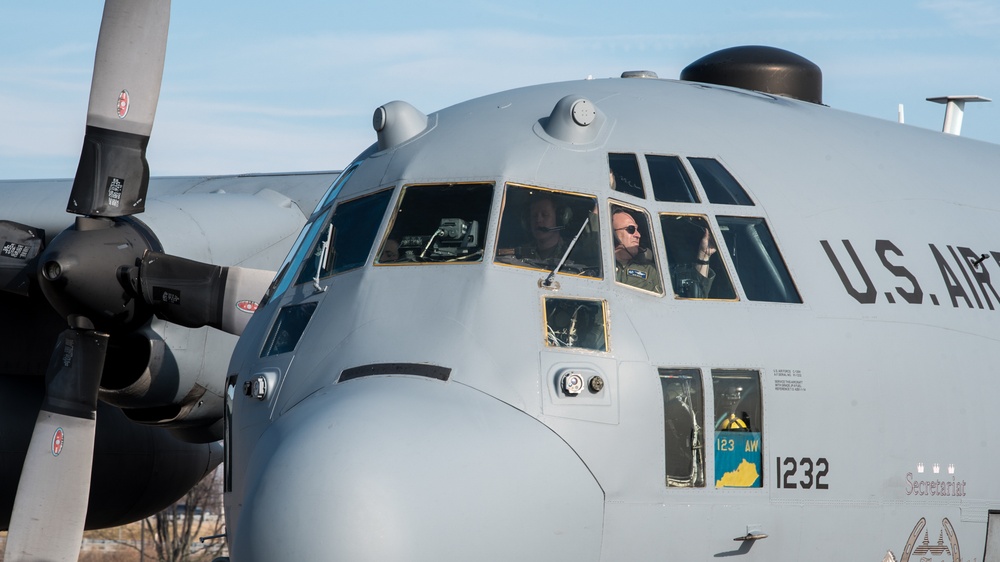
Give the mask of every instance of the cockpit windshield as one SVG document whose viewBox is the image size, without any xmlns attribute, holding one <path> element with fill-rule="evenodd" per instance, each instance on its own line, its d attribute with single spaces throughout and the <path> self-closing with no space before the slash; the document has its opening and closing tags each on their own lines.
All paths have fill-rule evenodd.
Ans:
<svg viewBox="0 0 1000 562">
<path fill-rule="evenodd" d="M 305 259 L 297 280 L 297 285 L 363 266 L 369 254 L 392 193 L 392 190 L 383 190 L 374 194 L 339 203 L 330 221 L 323 221 L 324 226 L 317 232 L 313 242 L 311 253 Z"/>
<path fill-rule="evenodd" d="M 724 216 L 717 216 L 718 222 L 738 275 L 748 299 L 758 301 L 801 303 L 801 299 L 767 225 L 763 218 Z"/>
<path fill-rule="evenodd" d="M 430 262 L 480 262 L 483 256 L 484 236 L 488 223 L 493 190 L 493 183 L 464 183 L 405 186 L 388 234 L 384 240 L 375 263 L 381 265 L 389 264 L 400 265 Z"/>
<path fill-rule="evenodd" d="M 725 265 L 718 252 L 718 247 L 706 217 L 702 215 L 664 214 L 660 215 L 670 275 L 676 298 L 685 298 L 735 300 L 736 294 Z"/>
<path fill-rule="evenodd" d="M 551 271 L 562 263 L 559 272 L 597 278 L 601 277 L 599 225 L 595 197 L 542 189 L 508 183 L 505 197 L 504 210 L 501 219 L 495 263 Z"/>
</svg>

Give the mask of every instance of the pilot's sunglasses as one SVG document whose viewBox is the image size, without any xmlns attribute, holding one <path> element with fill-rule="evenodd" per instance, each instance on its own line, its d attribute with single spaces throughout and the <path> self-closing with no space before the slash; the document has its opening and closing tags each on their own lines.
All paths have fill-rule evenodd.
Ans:
<svg viewBox="0 0 1000 562">
<path fill-rule="evenodd" d="M 635 234 L 638 230 L 636 225 L 628 225 L 628 226 L 615 229 L 614 228 L 615 231 L 622 230 L 626 230 L 628 234 Z"/>
</svg>

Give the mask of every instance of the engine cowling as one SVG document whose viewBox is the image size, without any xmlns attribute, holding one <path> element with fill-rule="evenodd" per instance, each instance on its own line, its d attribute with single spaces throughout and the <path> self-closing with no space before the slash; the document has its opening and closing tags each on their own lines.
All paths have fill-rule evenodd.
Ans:
<svg viewBox="0 0 1000 562">
<path fill-rule="evenodd" d="M 102 401 L 120 408 L 125 416 L 134 422 L 168 429 L 177 437 L 186 441 L 202 443 L 220 440 L 223 436 L 221 414 L 223 410 L 222 378 L 237 337 L 208 328 L 190 329 L 154 320 L 150 324 L 128 334 L 113 338 L 101 382 L 100 397 Z"/>
</svg>

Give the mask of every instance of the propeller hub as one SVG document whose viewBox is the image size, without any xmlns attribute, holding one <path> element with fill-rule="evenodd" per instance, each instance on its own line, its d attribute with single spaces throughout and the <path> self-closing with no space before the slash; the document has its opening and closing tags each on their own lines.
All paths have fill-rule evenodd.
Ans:
<svg viewBox="0 0 1000 562">
<path fill-rule="evenodd" d="M 132 329 L 146 322 L 152 315 L 151 309 L 136 297 L 135 291 L 122 271 L 135 266 L 146 251 L 162 251 L 162 247 L 153 233 L 139 220 L 128 217 L 105 218 L 77 217 L 75 223 L 57 236 L 40 256 L 38 281 L 43 293 L 56 311 L 65 318 L 81 316 L 90 320 L 97 329 L 110 332 Z"/>
</svg>

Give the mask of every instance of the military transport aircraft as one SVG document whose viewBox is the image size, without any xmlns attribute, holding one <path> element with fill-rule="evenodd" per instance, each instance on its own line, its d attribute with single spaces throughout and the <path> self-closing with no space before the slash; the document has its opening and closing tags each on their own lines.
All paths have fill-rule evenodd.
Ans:
<svg viewBox="0 0 1000 562">
<path fill-rule="evenodd" d="M 161 383 L 188 397 L 224 388 L 224 411 L 175 425 L 188 441 L 209 440 L 223 421 L 227 536 L 233 560 L 701 560 L 734 556 L 746 560 L 994 560 L 1000 558 L 1000 486 L 991 475 L 999 456 L 992 430 L 992 355 L 1000 350 L 996 332 L 1000 296 L 993 279 L 1000 271 L 1000 146 L 850 114 L 823 105 L 820 68 L 797 55 L 773 48 L 743 47 L 713 53 L 685 68 L 678 81 L 626 70 L 621 77 L 541 85 L 486 96 L 429 114 L 398 100 L 375 109 L 376 141 L 328 185 L 272 279 L 247 271 L 238 249 L 227 255 L 190 250 L 166 215 L 175 193 L 147 198 L 113 155 L 94 173 L 82 163 L 68 205 L 80 218 L 42 251 L 37 225 L 6 227 L 20 236 L 21 265 L 9 271 L 36 288 L 70 325 L 53 353 L 41 411 L 13 510 L 7 554 L 12 559 L 73 559 L 83 524 L 54 523 L 56 514 L 86 510 L 87 491 L 50 491 L 52 482 L 90 483 L 81 459 L 59 469 L 94 410 L 100 384 L 137 365 L 136 342 L 163 340 L 178 325 L 240 334 L 227 370 L 204 367 L 193 386 L 185 368 L 160 369 L 176 379 Z M 183 188 L 191 211 L 232 196 L 237 208 L 282 197 L 249 185 L 241 194 Z M 121 135 L 116 115 L 87 132 L 110 146 L 141 144 L 149 128 Z M 170 403 L 183 414 L 217 406 L 189 399 Z M 126 3 L 108 2 L 98 51 L 103 53 L 107 23 Z M 248 323 L 234 313 L 254 301 L 264 293 Z M 133 90 L 111 82 L 97 100 Z M 233 239 L 216 228 L 207 232 L 209 245 Z M 301 207 L 307 196 L 286 196 L 279 208 Z M 147 22 L 166 21 L 158 7 Z M 208 358 L 211 342 L 193 352 Z"/>
</svg>

